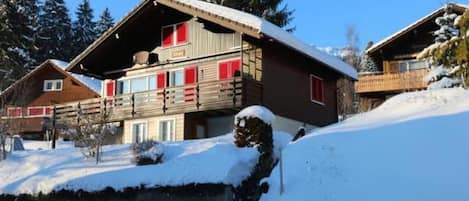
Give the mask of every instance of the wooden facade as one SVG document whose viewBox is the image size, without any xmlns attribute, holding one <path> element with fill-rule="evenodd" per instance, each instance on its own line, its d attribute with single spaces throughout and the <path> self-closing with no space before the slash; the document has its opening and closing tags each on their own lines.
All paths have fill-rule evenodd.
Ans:
<svg viewBox="0 0 469 201">
<path fill-rule="evenodd" d="M 366 111 L 377 106 L 388 98 L 400 93 L 408 91 L 423 90 L 427 87 L 423 80 L 428 71 L 428 64 L 424 61 L 417 61 L 416 57 L 422 50 L 435 42 L 432 33 L 439 28 L 435 21 L 436 18 L 444 14 L 444 7 L 442 7 L 409 26 L 368 49 L 366 52 L 379 68 L 378 72 L 360 74 L 359 79 L 355 84 L 356 93 L 360 96 L 360 111 Z M 458 14 L 462 14 L 466 8 L 460 5 L 452 4 L 453 11 Z"/>
<path fill-rule="evenodd" d="M 44 124 L 52 115 L 52 111 L 53 105 L 74 101 L 100 97 L 99 93 L 93 90 L 79 80 L 75 78 L 69 73 L 64 71 L 53 62 L 48 60 L 7 89 L 1 95 L 3 109 L 2 118 L 2 123 L 8 127 L 8 132 L 14 134 L 22 134 L 27 138 L 42 139 L 45 132 Z M 62 84 L 61 90 L 55 90 L 45 91 L 45 80 L 60 80 Z M 11 111 L 16 111 L 13 115 Z"/>
<path fill-rule="evenodd" d="M 138 141 L 141 135 L 148 139 L 164 140 L 161 127 L 168 127 L 161 121 L 170 120 L 175 127 L 172 133 L 174 140 L 193 139 L 208 136 L 208 119 L 234 115 L 244 107 L 256 104 L 265 105 L 281 116 L 304 125 L 323 126 L 337 121 L 336 98 L 336 82 L 340 74 L 329 66 L 282 44 L 267 38 L 258 31 L 234 21 L 179 4 L 172 0 L 158 0 L 156 5 L 150 1 L 145 1 L 128 16 L 71 62 L 69 71 L 103 77 L 106 88 L 102 98 L 56 105 L 54 110 L 57 122 L 69 124 L 80 123 L 79 119 L 88 116 L 98 116 L 104 111 L 111 111 L 109 122 L 122 122 L 124 133 L 124 142 L 129 143 Z M 316 91 L 320 91 L 321 103 L 312 101 L 311 79 L 313 75 L 321 79 Z M 135 63 L 131 63 L 133 55 Z"/>
</svg>

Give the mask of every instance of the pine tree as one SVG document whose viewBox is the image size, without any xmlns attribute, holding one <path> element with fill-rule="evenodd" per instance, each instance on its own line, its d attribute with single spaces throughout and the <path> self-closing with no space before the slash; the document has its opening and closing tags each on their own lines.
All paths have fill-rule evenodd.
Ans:
<svg viewBox="0 0 469 201">
<path fill-rule="evenodd" d="M 462 62 L 457 59 L 458 50 L 465 38 L 460 36 L 460 32 L 457 26 L 462 20 L 452 11 L 452 4 L 447 4 L 445 7 L 445 12 L 443 16 L 437 18 L 435 22 L 440 28 L 433 32 L 435 39 L 435 43 L 424 49 L 417 57 L 419 59 L 428 61 L 431 65 L 429 74 L 425 76 L 424 81 L 429 84 L 428 89 L 455 87 L 460 85 L 464 79 L 461 79 L 458 75 L 462 68 L 466 68 Z"/>
<path fill-rule="evenodd" d="M 114 25 L 114 20 L 112 17 L 108 8 L 106 8 L 101 15 L 97 23 L 96 24 L 95 32 L 99 35 L 98 36 L 102 34 L 109 29 Z"/>
<path fill-rule="evenodd" d="M 77 20 L 73 24 L 73 35 L 74 39 L 73 44 L 73 55 L 76 56 L 95 40 L 97 34 L 95 31 L 95 22 L 93 22 L 93 11 L 90 5 L 88 0 L 84 0 L 78 7 L 76 12 Z"/>
<path fill-rule="evenodd" d="M 72 42 L 71 21 L 68 12 L 68 10 L 65 5 L 64 0 L 45 0 L 44 4 L 40 7 L 41 9 L 39 16 L 38 24 L 39 24 L 37 41 L 38 47 L 38 53 L 37 58 L 40 62 L 50 58 L 54 59 L 58 59 L 67 61 L 72 58 L 72 53 L 70 49 Z"/>
<path fill-rule="evenodd" d="M 292 16 L 294 11 L 288 9 L 287 5 L 286 5 L 279 9 L 279 7 L 282 3 L 282 0 L 261 0 L 263 1 L 257 0 L 205 0 L 205 1 L 225 6 L 246 12 L 250 13 L 257 16 L 261 17 L 281 27 L 285 27 L 290 23 L 293 18 Z M 287 28 L 287 31 L 294 31 L 294 27 L 290 28 Z"/>
<path fill-rule="evenodd" d="M 365 73 L 379 72 L 378 67 L 371 57 L 365 52 L 362 53 L 362 55 L 360 61 L 359 71 Z M 373 42 L 370 41 L 367 45 L 366 50 L 373 46 Z"/>
<path fill-rule="evenodd" d="M 2 10 L 2 21 L 0 29 L 2 42 L 1 45 L 2 53 L 1 51 L 0 65 L 2 66 L 0 74 L 2 77 L 2 82 L 0 85 L 0 89 L 4 89 L 14 81 L 20 78 L 37 64 L 36 60 L 33 58 L 36 49 L 35 46 L 35 35 L 38 9 L 36 0 L 1 0 Z"/>
</svg>

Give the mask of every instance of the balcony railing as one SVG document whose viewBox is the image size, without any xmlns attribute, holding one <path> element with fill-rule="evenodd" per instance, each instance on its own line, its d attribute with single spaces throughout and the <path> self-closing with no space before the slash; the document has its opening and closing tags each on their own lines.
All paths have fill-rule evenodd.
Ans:
<svg viewBox="0 0 469 201">
<path fill-rule="evenodd" d="M 408 71 L 397 73 L 377 74 L 369 75 L 362 75 L 359 77 L 359 81 L 355 83 L 355 89 L 357 93 L 387 92 L 396 91 L 415 90 L 422 89 L 426 88 L 426 84 L 424 83 L 423 78 L 428 72 L 425 68 L 420 70 L 416 70 Z"/>
<path fill-rule="evenodd" d="M 253 104 L 261 102 L 262 86 L 259 82 L 252 80 L 244 79 L 239 77 L 231 79 L 202 82 L 194 84 L 177 87 L 173 87 L 131 94 L 118 95 L 113 97 L 99 98 L 77 102 L 58 105 L 54 106 L 54 116 L 57 122 L 72 123 L 79 121 L 80 118 L 97 118 L 108 112 L 107 121 L 112 122 L 140 118 L 144 118 L 168 114 L 174 114 L 199 111 L 238 108 L 246 104 Z"/>
</svg>

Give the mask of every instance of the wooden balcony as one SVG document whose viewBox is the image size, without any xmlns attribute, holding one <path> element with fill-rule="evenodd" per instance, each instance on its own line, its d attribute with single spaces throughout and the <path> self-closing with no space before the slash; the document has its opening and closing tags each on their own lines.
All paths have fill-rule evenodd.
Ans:
<svg viewBox="0 0 469 201">
<path fill-rule="evenodd" d="M 118 95 L 114 97 L 100 98 L 77 102 L 58 105 L 54 105 L 54 115 L 57 123 L 74 124 L 79 123 L 80 119 L 97 119 L 107 113 L 108 115 L 107 121 L 112 122 L 141 118 L 145 118 L 169 114 L 177 114 L 190 112 L 203 111 L 226 109 L 238 109 L 245 105 L 254 104 L 258 104 L 262 102 L 262 86 L 259 82 L 252 80 L 239 77 L 233 79 L 202 82 L 191 85 L 187 85 L 179 87 L 173 87 L 162 89 L 130 94 Z"/>
<path fill-rule="evenodd" d="M 423 80 L 423 77 L 428 73 L 428 69 L 423 69 L 419 70 L 416 70 L 397 73 L 375 74 L 371 75 L 360 75 L 359 81 L 355 83 L 355 87 L 356 93 L 362 93 L 395 92 L 399 91 L 412 90 L 425 89 L 426 85 Z"/>
</svg>

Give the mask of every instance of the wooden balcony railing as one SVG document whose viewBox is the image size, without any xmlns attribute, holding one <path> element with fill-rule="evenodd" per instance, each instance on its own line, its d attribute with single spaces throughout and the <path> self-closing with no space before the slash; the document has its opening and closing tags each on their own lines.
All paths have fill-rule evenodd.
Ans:
<svg viewBox="0 0 469 201">
<path fill-rule="evenodd" d="M 71 123 L 77 122 L 79 118 L 96 118 L 108 111 L 108 118 L 109 122 L 140 118 L 152 117 L 160 115 L 223 109 L 238 108 L 247 103 L 259 103 L 261 100 L 262 85 L 256 81 L 244 79 L 238 77 L 233 79 L 202 82 L 190 85 L 181 86 L 130 94 L 119 95 L 112 97 L 91 99 L 83 101 L 58 105 L 54 105 L 54 115 L 56 122 Z"/>
<path fill-rule="evenodd" d="M 416 70 L 397 73 L 378 74 L 368 75 L 360 75 L 358 82 L 355 83 L 355 89 L 357 93 L 387 92 L 394 91 L 417 90 L 426 88 L 426 85 L 423 80 L 423 77 L 428 73 L 428 69 L 422 69 L 420 70 Z"/>
</svg>

